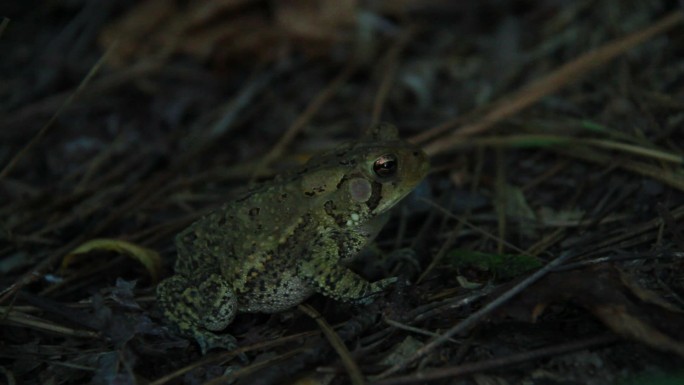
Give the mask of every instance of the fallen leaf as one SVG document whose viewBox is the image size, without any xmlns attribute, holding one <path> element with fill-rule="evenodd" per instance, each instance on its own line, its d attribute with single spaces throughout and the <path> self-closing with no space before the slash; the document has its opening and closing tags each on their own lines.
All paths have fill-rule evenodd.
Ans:
<svg viewBox="0 0 684 385">
<path fill-rule="evenodd" d="M 358 5 L 356 0 L 281 0 L 276 10 L 276 19 L 278 23 L 292 38 L 315 42 L 321 42 L 332 43 L 352 39 L 350 35 L 356 22 L 356 16 Z"/>
<path fill-rule="evenodd" d="M 420 341 L 410 336 L 408 336 L 400 343 L 394 346 L 390 352 L 380 363 L 384 365 L 393 365 L 404 360 L 412 354 L 424 344 Z"/>
<path fill-rule="evenodd" d="M 95 251 L 112 251 L 129 256 L 143 264 L 148 271 L 151 277 L 153 282 L 157 282 L 161 269 L 161 259 L 159 255 L 156 251 L 133 244 L 125 241 L 113 239 L 93 239 L 82 244 L 71 251 L 66 255 L 62 261 L 61 268 L 65 270 L 78 256 Z"/>
<path fill-rule="evenodd" d="M 183 54 L 216 64 L 260 60 L 273 60 L 293 48 L 313 56 L 319 56 L 328 53 L 333 45 L 354 40 L 358 8 L 357 0 L 286 0 L 275 2 L 269 7 L 256 0 L 200 0 L 182 3 L 163 0 L 147 0 L 137 4 L 128 12 L 105 28 L 99 38 L 100 45 L 108 48 L 116 41 L 109 63 L 116 67 L 142 61 L 155 60 L 162 61 L 172 54 Z"/>
<path fill-rule="evenodd" d="M 517 186 L 506 184 L 502 196 L 505 200 L 505 212 L 506 216 L 516 223 L 517 231 L 528 237 L 537 237 L 537 232 L 535 225 L 537 219 L 535 214 L 529 205 L 522 190 Z"/>
<path fill-rule="evenodd" d="M 552 273 L 543 278 L 523 293 L 501 308 L 497 315 L 535 322 L 550 303 L 570 302 L 586 309 L 616 333 L 624 337 L 643 343 L 656 349 L 675 353 L 684 357 L 684 318 L 684 313 L 647 289 L 640 287 L 625 273 L 613 266 L 601 265 L 595 267 Z"/>
</svg>

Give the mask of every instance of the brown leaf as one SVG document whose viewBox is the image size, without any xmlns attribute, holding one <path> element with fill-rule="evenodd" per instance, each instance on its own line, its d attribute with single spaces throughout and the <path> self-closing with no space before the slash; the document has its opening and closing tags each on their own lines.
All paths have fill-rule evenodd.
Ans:
<svg viewBox="0 0 684 385">
<path fill-rule="evenodd" d="M 157 282 L 161 269 L 161 259 L 159 255 L 156 251 L 133 244 L 125 241 L 114 239 L 104 239 L 92 239 L 80 245 L 68 253 L 62 261 L 62 269 L 67 268 L 78 256 L 96 251 L 113 251 L 130 257 L 136 260 L 146 267 L 154 283 Z"/>
<path fill-rule="evenodd" d="M 100 44 L 108 48 L 116 40 L 119 44 L 111 55 L 110 63 L 116 66 L 147 60 L 163 60 L 171 54 L 186 54 L 203 61 L 208 60 L 217 64 L 232 61 L 272 60 L 291 48 L 294 42 L 297 49 L 316 56 L 328 52 L 332 45 L 352 40 L 356 22 L 357 0 L 291 0 L 274 2 L 272 11 L 267 10 L 261 3 L 254 0 L 205 0 L 188 2 L 184 5 L 164 0 L 149 0 L 140 3 L 121 18 L 107 27 L 100 36 Z"/>
<path fill-rule="evenodd" d="M 104 29 L 100 36 L 100 44 L 108 49 L 115 42 L 119 43 L 110 55 L 109 63 L 115 66 L 120 66 L 136 57 L 147 56 L 163 50 L 165 43 L 159 40 L 159 34 L 153 31 L 167 30 L 176 13 L 179 11 L 173 2 L 162 0 L 148 0 L 141 3 L 124 16 Z M 179 34 L 167 31 L 166 40 L 171 41 L 175 40 Z M 147 39 L 140 39 L 145 35 Z"/>
<path fill-rule="evenodd" d="M 550 303 L 570 302 L 586 309 L 592 313 L 614 332 L 630 339 L 638 341 L 657 349 L 672 352 L 684 357 L 684 331 L 681 327 L 684 323 L 684 313 L 665 301 L 654 293 L 637 285 L 627 274 L 612 266 L 605 265 L 596 267 L 549 274 L 518 297 L 500 309 L 498 316 L 507 316 L 534 322 L 543 312 Z"/>
<path fill-rule="evenodd" d="M 355 24 L 357 9 L 357 0 L 282 0 L 276 10 L 276 19 L 279 25 L 293 38 L 315 42 L 336 42 L 342 40 L 348 40 Z"/>
</svg>

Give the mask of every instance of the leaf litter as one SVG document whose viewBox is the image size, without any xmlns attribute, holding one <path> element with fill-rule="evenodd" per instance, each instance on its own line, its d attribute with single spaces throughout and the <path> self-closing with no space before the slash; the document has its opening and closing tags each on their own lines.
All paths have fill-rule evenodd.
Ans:
<svg viewBox="0 0 684 385">
<path fill-rule="evenodd" d="M 150 0 L 92 5 L 82 1 L 58 1 L 40 8 L 21 3 L 10 5 L 0 30 L 4 61 L 0 61 L 0 301 L 0 382 L 33 384 L 362 383 L 395 384 L 456 381 L 467 383 L 643 383 L 681 380 L 683 363 L 684 255 L 684 156 L 682 123 L 682 11 L 669 2 L 441 1 L 292 1 L 211 0 L 180 2 Z M 406 278 L 370 306 L 354 306 L 314 296 L 302 308 L 271 315 L 240 315 L 228 331 L 237 337 L 239 349 L 201 355 L 194 343 L 170 334 L 153 302 L 156 277 L 169 274 L 175 254 L 173 235 L 250 184 L 294 167 L 315 152 L 356 137 L 362 127 L 378 120 L 391 121 L 431 153 L 433 173 L 379 235 L 368 263 L 356 262 L 370 280 L 400 274 Z M 392 252 L 410 248 L 400 259 Z"/>
</svg>

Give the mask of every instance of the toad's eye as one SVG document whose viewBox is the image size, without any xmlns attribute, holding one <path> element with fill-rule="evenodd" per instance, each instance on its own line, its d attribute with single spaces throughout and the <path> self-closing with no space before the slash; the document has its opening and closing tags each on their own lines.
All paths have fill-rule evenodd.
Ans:
<svg viewBox="0 0 684 385">
<path fill-rule="evenodd" d="M 393 176 L 396 174 L 398 164 L 396 155 L 390 154 L 385 154 L 376 159 L 373 164 L 373 170 L 376 175 L 381 178 L 385 178 Z"/>
</svg>

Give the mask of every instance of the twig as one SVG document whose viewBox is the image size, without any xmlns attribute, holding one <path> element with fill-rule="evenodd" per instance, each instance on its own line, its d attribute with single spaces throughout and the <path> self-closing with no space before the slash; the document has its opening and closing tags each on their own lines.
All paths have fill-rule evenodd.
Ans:
<svg viewBox="0 0 684 385">
<path fill-rule="evenodd" d="M 495 241 L 500 242 L 506 246 L 522 254 L 524 253 L 524 250 L 509 242 L 495 235 L 472 224 L 466 220 L 452 213 L 445 208 L 427 199 L 421 198 L 420 200 L 426 203 L 440 211 L 450 218 L 454 219 L 465 226 L 477 232 L 482 235 Z"/>
<path fill-rule="evenodd" d="M 365 384 L 364 377 L 343 341 L 339 336 L 319 313 L 309 305 L 303 304 L 298 305 L 298 309 L 306 314 L 314 320 L 315 320 L 328 340 L 340 357 L 344 366 L 349 374 L 352 384 L 357 385 L 361 385 Z"/>
<path fill-rule="evenodd" d="M 231 384 L 237 380 L 254 374 L 274 365 L 288 360 L 302 353 L 306 349 L 302 347 L 297 348 L 264 360 L 256 362 L 248 366 L 241 368 L 230 373 L 216 378 L 210 381 L 203 383 L 203 385 L 226 384 Z"/>
<path fill-rule="evenodd" d="M 81 82 L 74 92 L 70 95 L 53 115 L 50 119 L 26 145 L 13 157 L 0 173 L 0 180 L 4 179 L 9 174 L 19 161 L 32 147 L 36 145 L 53 125 L 56 120 L 67 107 L 71 105 L 78 95 L 82 92 L 109 57 L 116 47 L 119 44 L 115 41 L 92 67 Z"/>
<path fill-rule="evenodd" d="M 100 334 L 93 331 L 83 330 L 79 330 L 59 325 L 53 323 L 36 317 L 13 311 L 8 314 L 6 318 L 2 323 L 12 325 L 60 334 L 65 336 L 89 338 L 99 338 Z"/>
<path fill-rule="evenodd" d="M 459 137 L 484 132 L 500 121 L 511 116 L 532 105 L 542 98 L 559 90 L 569 84 L 576 82 L 580 77 L 640 44 L 680 24 L 684 18 L 684 12 L 676 11 L 669 14 L 650 26 L 621 38 L 605 44 L 597 49 L 590 51 L 570 62 L 563 65 L 551 73 L 510 95 L 505 96 L 494 103 L 491 110 L 483 117 L 477 121 L 460 127 L 448 137 L 434 140 L 425 146 L 425 151 L 431 155 L 449 150 L 454 142 L 458 141 Z M 453 121 L 444 123 L 439 126 L 429 130 L 420 136 L 420 140 L 426 140 L 454 128 L 456 124 L 460 124 L 462 118 L 458 118 Z"/>
<path fill-rule="evenodd" d="M 145 61 L 124 69 L 110 73 L 103 77 L 92 80 L 87 88 L 80 93 L 81 98 L 93 97 L 112 90 L 129 82 L 134 81 L 156 71 L 160 71 L 160 64 L 156 62 Z M 60 107 L 64 99 L 75 92 L 75 88 L 53 94 L 19 110 L 10 116 L 7 116 L 3 122 L 3 130 L 24 128 L 27 120 L 52 113 Z"/>
<path fill-rule="evenodd" d="M 389 326 L 414 333 L 434 337 L 439 337 L 439 333 L 431 332 L 427 330 L 412 326 L 408 325 L 386 318 L 384 320 Z M 453 343 L 460 344 L 460 341 L 456 340 L 452 338 L 449 338 L 448 341 Z"/>
<path fill-rule="evenodd" d="M 497 254 L 503 254 L 504 250 L 504 245 L 503 241 L 507 238 L 507 220 L 506 220 L 508 205 L 507 195 L 510 194 L 506 185 L 506 162 L 505 157 L 506 155 L 501 148 L 496 148 L 495 151 L 495 200 L 494 207 L 497 220 L 497 234 L 498 238 L 497 245 Z"/>
<path fill-rule="evenodd" d="M 149 383 L 148 385 L 162 385 L 191 371 L 198 367 L 214 363 L 226 361 L 242 353 L 254 350 L 267 349 L 289 342 L 295 341 L 321 333 L 317 331 L 312 332 L 306 332 L 288 336 L 276 339 L 253 344 L 254 345 L 240 347 L 234 350 L 208 355 L 199 360 L 195 361 L 190 364 L 155 380 Z"/>
<path fill-rule="evenodd" d="M 0 23 L 0 38 L 3 35 L 8 25 L 9 25 L 10 19 L 6 17 L 3 17 L 1 22 Z"/>
<path fill-rule="evenodd" d="M 511 355 L 504 357 L 469 363 L 454 367 L 437 369 L 428 371 L 420 372 L 405 376 L 390 378 L 380 381 L 371 383 L 374 385 L 398 385 L 419 383 L 423 384 L 427 381 L 431 381 L 449 377 L 452 378 L 483 371 L 497 369 L 503 367 L 551 356 L 556 356 L 580 350 L 602 346 L 614 343 L 620 340 L 616 335 L 602 335 L 582 340 Z"/>
<path fill-rule="evenodd" d="M 254 168 L 253 179 L 260 175 L 265 168 L 274 160 L 278 158 L 292 141 L 311 120 L 320 109 L 334 96 L 341 86 L 345 84 L 349 79 L 357 70 L 357 65 L 356 61 L 350 61 L 340 74 L 331 81 L 309 104 L 306 108 L 288 128 L 284 134 L 274 146 L 269 153 L 264 156 L 259 164 Z"/>
<path fill-rule="evenodd" d="M 67 244 L 52 252 L 51 255 L 44 259 L 35 267 L 14 281 L 11 285 L 0 291 L 0 304 L 14 297 L 15 294 L 23 287 L 43 277 L 43 272 L 56 263 L 67 251 L 72 249 L 84 241 L 84 237 L 79 235 Z"/>
<path fill-rule="evenodd" d="M 579 146 L 586 145 L 620 152 L 648 158 L 677 165 L 684 164 L 684 156 L 680 154 L 670 152 L 657 148 L 652 148 L 605 139 L 591 138 L 582 138 L 559 135 L 535 134 L 515 134 L 511 135 L 490 136 L 474 138 L 459 137 L 452 142 L 452 149 L 463 147 L 470 148 L 482 146 L 489 146 L 498 148 L 503 147 L 539 147 L 544 148 L 556 145 L 569 146 Z"/>
<path fill-rule="evenodd" d="M 429 274 L 441 261 L 446 254 L 451 250 L 453 246 L 456 242 L 461 229 L 455 229 L 450 232 L 447 238 L 443 244 L 435 255 L 427 268 L 423 272 L 419 277 L 416 283 L 421 283 Z"/>
<path fill-rule="evenodd" d="M 406 359 L 396 364 L 381 374 L 378 378 L 385 378 L 390 375 L 405 369 L 407 366 L 431 352 L 450 338 L 457 334 L 467 330 L 474 326 L 497 308 L 505 303 L 560 265 L 572 258 L 575 254 L 567 253 L 555 259 L 536 272 L 525 279 L 505 293 L 448 330 L 439 337 L 433 340 L 419 349 L 413 354 Z"/>
<path fill-rule="evenodd" d="M 398 40 L 388 51 L 385 57 L 381 62 L 384 63 L 379 67 L 383 69 L 384 75 L 374 101 L 371 120 L 371 124 L 375 125 L 379 123 L 384 105 L 394 80 L 399 56 L 406 46 L 410 39 L 414 35 L 415 28 L 409 27 L 401 36 Z"/>
<path fill-rule="evenodd" d="M 0 366 L 0 373 L 4 374 L 6 380 L 8 385 L 16 385 L 16 380 L 13 372 L 7 369 L 3 366 Z"/>
<path fill-rule="evenodd" d="M 586 148 L 577 147 L 570 150 L 564 149 L 556 146 L 555 150 L 563 155 L 605 165 L 614 165 L 621 168 L 661 182 L 679 190 L 684 192 L 684 172 L 681 168 L 673 170 L 663 168 L 663 167 L 653 165 L 628 159 L 623 159 L 617 158 L 606 153 L 602 153 Z"/>
</svg>

